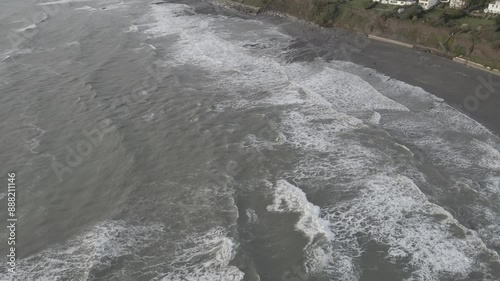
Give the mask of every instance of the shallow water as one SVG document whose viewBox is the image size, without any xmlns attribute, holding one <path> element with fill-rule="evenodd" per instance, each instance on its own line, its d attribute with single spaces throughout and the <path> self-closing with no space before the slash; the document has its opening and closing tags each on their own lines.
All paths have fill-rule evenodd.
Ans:
<svg viewBox="0 0 500 281">
<path fill-rule="evenodd" d="M 432 94 L 364 67 L 328 56 L 330 50 L 319 49 L 286 32 L 296 24 L 267 17 L 252 18 L 235 14 L 219 6 L 204 2 L 150 4 L 146 1 L 19 1 L 5 0 L 0 13 L 0 37 L 13 39 L 0 41 L 1 135 L 2 172 L 16 171 L 18 183 L 18 277 L 9 276 L 3 263 L 0 268 L 0 280 L 421 280 L 500 280 L 500 205 L 500 139 L 478 123 L 459 112 Z M 6 207 L 5 193 L 0 201 Z"/>
</svg>

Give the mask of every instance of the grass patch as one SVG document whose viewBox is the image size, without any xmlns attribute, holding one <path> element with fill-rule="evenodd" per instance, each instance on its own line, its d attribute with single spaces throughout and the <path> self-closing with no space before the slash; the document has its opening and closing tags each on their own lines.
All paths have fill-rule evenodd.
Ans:
<svg viewBox="0 0 500 281">
<path fill-rule="evenodd" d="M 441 16 L 445 11 L 445 9 L 435 7 L 429 11 L 427 11 L 425 12 L 423 17 L 426 18 L 437 18 Z"/>
<path fill-rule="evenodd" d="M 347 3 L 343 0 L 313 0 L 313 7 L 309 17 L 312 21 L 322 26 L 327 27 L 332 27 L 335 19 L 342 14 L 342 12 Z"/>
<path fill-rule="evenodd" d="M 471 17 L 465 17 L 458 19 L 454 20 L 457 24 L 461 25 L 462 24 L 468 24 L 468 25 L 473 27 L 482 26 L 491 25 L 495 24 L 495 21 L 491 19 L 486 19 Z"/>
<path fill-rule="evenodd" d="M 471 61 L 476 62 L 485 66 L 488 66 L 495 69 L 500 69 L 500 61 L 498 60 L 494 60 L 489 58 L 483 57 L 471 56 L 473 57 L 463 57 L 470 60 Z"/>
<path fill-rule="evenodd" d="M 397 6 L 392 5 L 384 4 L 379 3 L 374 10 L 385 11 L 394 10 Z"/>
<path fill-rule="evenodd" d="M 371 0 L 352 0 L 348 2 L 348 5 L 353 8 L 360 9 L 364 9 L 365 2 L 369 1 Z"/>
</svg>

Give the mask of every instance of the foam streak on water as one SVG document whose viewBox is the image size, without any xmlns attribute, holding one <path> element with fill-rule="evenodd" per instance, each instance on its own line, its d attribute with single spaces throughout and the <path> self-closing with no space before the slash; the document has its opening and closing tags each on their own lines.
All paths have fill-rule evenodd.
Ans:
<svg viewBox="0 0 500 281">
<path fill-rule="evenodd" d="M 93 280 L 101 270 L 106 270 L 116 260 L 136 252 L 141 248 L 147 247 L 152 241 L 154 235 L 162 231 L 162 225 L 136 226 L 129 225 L 122 221 L 106 221 L 95 226 L 86 232 L 64 243 L 55 245 L 48 249 L 22 260 L 18 263 L 16 276 L 9 275 L 10 279 L 5 274 L 0 280 Z"/>
<path fill-rule="evenodd" d="M 171 265 L 173 270 L 158 278 L 153 280 L 174 281 L 179 281 L 184 280 L 193 281 L 197 280 L 202 281 L 216 280 L 227 281 L 241 281 L 244 275 L 237 267 L 228 264 L 233 259 L 237 245 L 230 239 L 226 237 L 224 229 L 218 228 L 214 228 L 203 234 L 192 237 L 188 237 L 179 248 L 182 249 L 175 253 L 176 258 Z"/>
<path fill-rule="evenodd" d="M 278 145 L 287 145 L 301 155 L 293 171 L 285 172 L 285 176 L 294 180 L 300 188 L 284 180 L 278 180 L 275 186 L 272 204 L 267 207 L 267 211 L 298 213 L 299 218 L 294 227 L 309 240 L 304 250 L 305 266 L 310 274 L 322 272 L 337 280 L 358 280 L 362 273 L 362 260 L 367 246 L 359 242 L 360 237 L 380 246 L 387 246 L 385 262 L 402 268 L 402 274 L 409 280 L 453 280 L 466 277 L 476 272 L 484 273 L 485 280 L 494 280 L 490 266 L 498 262 L 498 255 L 487 247 L 494 242 L 491 232 L 498 227 L 498 222 L 489 215 L 478 233 L 469 229 L 441 206 L 430 202 L 420 188 L 432 188 L 438 202 L 449 195 L 458 182 L 464 182 L 464 176 L 479 171 L 488 178 L 498 174 L 500 156 L 498 152 L 500 141 L 482 126 L 444 104 L 441 100 L 422 90 L 387 78 L 368 69 L 342 62 L 327 63 L 322 61 L 287 63 L 280 58 L 291 39 L 276 29 L 256 24 L 251 20 L 193 15 L 190 6 L 175 4 L 153 6 L 153 15 L 157 21 L 145 32 L 153 38 L 173 36 L 178 39 L 166 64 L 173 66 L 191 65 L 209 72 L 213 79 L 204 86 L 226 92 L 230 98 L 217 106 L 220 111 L 272 107 L 280 109 L 278 129 L 281 141 L 273 144 L 260 145 L 259 150 L 274 151 Z M 426 160 L 421 150 L 429 151 L 433 168 L 450 165 L 442 170 L 452 179 L 447 186 L 439 186 L 431 174 L 417 162 Z M 318 191 L 328 197 L 317 204 L 310 201 Z M 248 28 L 245 34 L 232 33 L 228 25 L 237 30 L 244 23 Z M 492 205 L 481 204 L 482 212 L 499 213 Z M 485 200 L 489 191 L 477 191 L 478 200 Z M 254 43 L 272 38 L 275 45 L 261 45 Z M 266 46 L 262 52 L 256 46 Z M 246 139 L 256 139 L 253 134 Z"/>
<path fill-rule="evenodd" d="M 357 198 L 334 207 L 326 209 L 326 216 L 331 224 L 332 231 L 336 234 L 337 240 L 344 242 L 351 247 L 360 247 L 357 242 L 356 234 L 361 233 L 380 243 L 389 245 L 387 258 L 395 262 L 408 259 L 408 268 L 412 268 L 411 280 L 441 280 L 445 277 L 454 279 L 465 278 L 473 271 L 482 272 L 487 271 L 487 263 L 479 262 L 483 255 L 498 256 L 486 247 L 478 236 L 461 225 L 445 209 L 429 202 L 426 197 L 411 180 L 403 176 L 377 176 L 360 183 L 361 191 Z"/>
<path fill-rule="evenodd" d="M 330 229 L 330 222 L 321 216 L 320 208 L 309 202 L 304 192 L 299 188 L 291 184 L 284 180 L 279 180 L 276 184 L 274 192 L 274 197 L 272 205 L 267 206 L 267 211 L 284 213 L 288 212 L 301 214 L 295 226 L 297 230 L 303 233 L 307 237 L 308 242 L 304 249 L 306 261 L 306 271 L 310 274 L 320 273 L 325 271 L 343 280 L 356 280 L 357 276 L 351 257 L 344 255 L 340 252 L 333 251 L 331 243 L 337 239 L 335 234 Z"/>
<path fill-rule="evenodd" d="M 62 17 L 80 19 L 77 26 L 68 26 L 63 37 L 56 32 L 54 38 L 66 40 L 49 50 L 43 36 L 34 37 L 41 46 L 27 44 L 21 49 L 2 53 L 15 78 L 26 67 L 41 69 L 55 67 L 49 78 L 45 71 L 35 83 L 44 86 L 43 95 L 25 95 L 27 105 L 35 99 L 36 108 L 20 116 L 24 127 L 18 131 L 25 156 L 65 160 L 64 146 L 76 147 L 83 129 L 94 129 L 96 116 L 113 120 L 116 130 L 103 138 L 103 142 L 68 175 L 68 181 L 52 186 L 50 164 L 30 161 L 30 169 L 45 172 L 30 178 L 34 183 L 26 189 L 32 202 L 28 209 L 43 219 L 43 227 L 51 230 L 53 217 L 61 216 L 67 224 L 84 228 L 81 232 L 65 231 L 63 239 L 37 251 L 26 249 L 31 255 L 19 260 L 18 280 L 107 280 L 204 281 L 275 280 L 280 276 L 297 275 L 298 280 L 376 280 L 377 276 L 389 276 L 390 280 L 433 281 L 470 280 L 499 281 L 500 217 L 500 140 L 485 128 L 429 93 L 353 63 L 339 62 L 287 60 L 299 44 L 279 27 L 264 20 L 246 19 L 221 12 L 205 2 L 192 4 L 160 3 L 153 5 L 140 1 L 63 0 L 38 3 L 34 6 L 59 5 L 64 12 L 47 20 L 47 29 L 40 28 L 41 34 L 50 35 L 50 23 Z M 100 108 L 117 103 L 127 107 L 131 115 L 119 118 Z M 158 67 L 162 80 L 153 87 L 141 87 L 154 79 L 143 73 L 151 64 Z M 141 101 L 127 102 L 122 90 L 136 89 Z M 15 26 L 14 32 L 24 33 L 38 25 Z M 64 61 L 57 61 L 54 50 L 67 53 Z M 51 53 L 54 66 L 39 58 Z M 16 81 L 7 75 L 5 87 Z M 66 102 L 48 108 L 55 100 Z M 67 230 L 66 225 L 57 224 L 58 230 Z M 89 210 L 88 218 L 77 210 Z M 26 237 L 35 240 L 44 233 Z M 15 57 L 25 64 L 16 65 Z M 84 89 L 72 89 L 83 83 Z"/>
</svg>

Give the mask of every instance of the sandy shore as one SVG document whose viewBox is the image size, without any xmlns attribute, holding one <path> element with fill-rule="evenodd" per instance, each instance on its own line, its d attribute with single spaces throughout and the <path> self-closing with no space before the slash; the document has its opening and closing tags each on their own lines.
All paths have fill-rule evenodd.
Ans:
<svg viewBox="0 0 500 281">
<path fill-rule="evenodd" d="M 245 18 L 254 18 L 278 25 L 287 33 L 297 39 L 298 44 L 306 44 L 316 51 L 305 54 L 300 60 L 311 60 L 318 56 L 322 57 L 326 60 L 340 60 L 349 61 L 375 70 L 394 79 L 419 87 L 432 94 L 443 99 L 447 103 L 482 124 L 496 134 L 500 136 L 500 76 L 475 68 L 467 66 L 459 62 L 433 54 L 379 40 L 368 39 L 366 35 L 340 29 L 325 29 L 303 21 L 275 13 L 256 14 L 250 11 L 238 9 L 238 11 L 227 5 L 227 1 L 221 2 L 217 0 L 213 3 L 232 10 L 226 10 L 227 14 Z M 338 55 L 340 46 L 347 50 L 348 55 Z M 197 0 L 180 0 L 185 3 L 193 3 Z"/>
<path fill-rule="evenodd" d="M 460 110 L 498 134 L 500 134 L 500 77 L 487 72 L 472 68 L 442 57 L 377 41 L 371 41 L 369 46 L 359 55 L 353 56 L 352 61 L 359 64 L 373 68 L 382 73 L 396 79 L 421 88 L 443 99 L 449 104 Z"/>
<path fill-rule="evenodd" d="M 500 77 L 491 73 L 466 66 L 455 61 L 432 54 L 405 47 L 366 38 L 362 35 L 343 30 L 318 28 L 313 26 L 283 18 L 260 15 L 258 17 L 281 25 L 288 34 L 315 46 L 319 49 L 337 48 L 339 46 L 352 46 L 349 56 L 331 57 L 326 55 L 325 59 L 335 59 L 349 61 L 375 70 L 390 77 L 421 88 L 443 99 L 449 104 L 480 123 L 498 135 L 500 135 Z"/>
</svg>

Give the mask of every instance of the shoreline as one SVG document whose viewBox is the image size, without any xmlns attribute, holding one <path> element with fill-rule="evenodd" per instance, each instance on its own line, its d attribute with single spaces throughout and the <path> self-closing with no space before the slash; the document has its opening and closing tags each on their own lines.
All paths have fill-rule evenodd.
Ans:
<svg viewBox="0 0 500 281">
<path fill-rule="evenodd" d="M 426 52 L 449 59 L 461 64 L 500 76 L 500 69 L 494 69 L 476 62 L 464 59 L 460 56 L 454 56 L 437 49 L 417 44 L 411 44 L 400 41 L 371 34 L 357 32 L 371 39 L 404 47 L 416 49 L 420 51 Z M 232 0 L 212 0 L 216 3 L 219 3 L 226 7 L 234 9 L 240 12 L 247 13 L 255 15 L 260 14 L 272 15 L 288 19 L 294 21 L 299 22 L 320 28 L 324 28 L 314 23 L 303 19 L 298 18 L 289 14 L 270 10 L 264 10 L 263 8 L 240 3 Z M 347 31 L 354 32 L 351 29 Z M 335 29 L 333 28 L 325 28 L 326 29 Z"/>
<path fill-rule="evenodd" d="M 340 28 L 324 28 L 310 22 L 275 11 L 267 11 L 255 13 L 235 9 L 224 4 L 230 2 L 238 6 L 242 4 L 229 0 L 213 0 L 216 5 L 223 6 L 239 13 L 250 14 L 254 17 L 271 22 L 282 27 L 284 31 L 293 37 L 319 48 L 326 49 L 344 44 L 348 46 L 355 46 L 360 37 L 369 38 L 369 45 L 360 49 L 360 53 L 354 53 L 348 58 L 339 60 L 348 61 L 372 69 L 389 77 L 423 89 L 427 92 L 441 98 L 448 104 L 457 110 L 483 125 L 495 135 L 500 136 L 500 75 L 500 71 L 496 71 L 458 57 L 447 57 L 437 54 L 430 48 L 406 43 L 381 37 L 371 38 L 366 34 Z"/>
<path fill-rule="evenodd" d="M 368 38 L 404 47 L 416 49 L 420 51 L 427 52 L 439 56 L 450 59 L 458 63 L 487 72 L 500 76 L 500 70 L 491 68 L 481 64 L 468 60 L 464 59 L 460 56 L 452 56 L 448 55 L 441 51 L 433 48 L 420 45 L 414 45 L 395 40 L 368 34 Z"/>
</svg>

